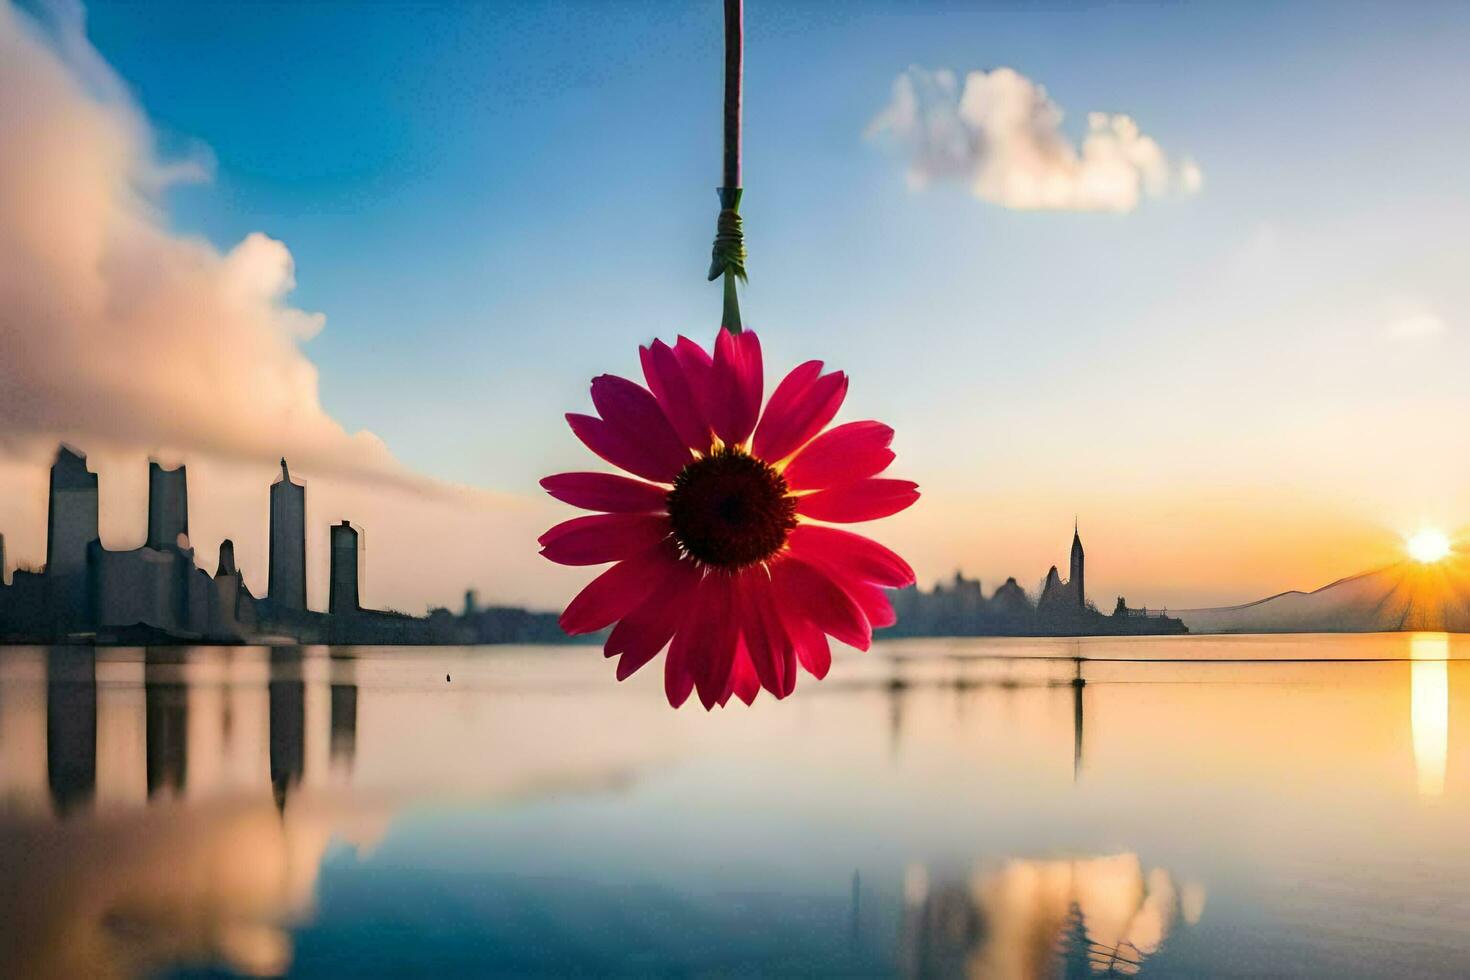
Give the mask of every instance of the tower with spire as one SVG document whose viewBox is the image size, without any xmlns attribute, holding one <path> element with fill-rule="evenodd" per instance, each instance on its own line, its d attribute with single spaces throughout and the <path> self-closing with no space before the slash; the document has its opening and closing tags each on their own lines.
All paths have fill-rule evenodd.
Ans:
<svg viewBox="0 0 1470 980">
<path fill-rule="evenodd" d="M 305 512 L 305 485 L 293 482 L 288 469 L 286 459 L 282 457 L 279 479 L 270 487 L 270 545 L 267 596 L 277 608 L 299 611 L 306 611 Z"/>
<path fill-rule="evenodd" d="M 1070 561 L 1070 575 L 1068 587 L 1072 593 L 1076 606 L 1080 609 L 1084 609 L 1086 605 L 1084 578 L 1085 553 L 1080 538 L 1077 519 L 1074 515 L 1074 538 L 1071 546 Z"/>
</svg>

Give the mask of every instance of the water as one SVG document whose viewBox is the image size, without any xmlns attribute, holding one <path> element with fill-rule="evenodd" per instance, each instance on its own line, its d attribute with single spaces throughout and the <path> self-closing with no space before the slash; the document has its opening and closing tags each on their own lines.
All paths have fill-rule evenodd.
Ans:
<svg viewBox="0 0 1470 980">
<path fill-rule="evenodd" d="M 11 648 L 0 655 L 0 976 L 25 977 L 259 974 L 336 975 L 481 974 L 1137 976 L 1466 976 L 1470 968 L 1470 773 L 1463 724 L 1470 703 L 1470 636 L 1406 635 L 900 642 L 840 657 L 826 683 L 804 683 L 794 699 L 713 713 L 668 710 L 655 672 L 618 686 L 596 648 L 111 650 Z"/>
</svg>

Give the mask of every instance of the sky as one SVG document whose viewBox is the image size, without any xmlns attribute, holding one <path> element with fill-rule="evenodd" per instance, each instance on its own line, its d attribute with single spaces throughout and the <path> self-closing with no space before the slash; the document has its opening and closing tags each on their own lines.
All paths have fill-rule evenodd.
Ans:
<svg viewBox="0 0 1470 980">
<path fill-rule="evenodd" d="M 1460 5 L 1131 5 L 785 4 L 747 3 L 744 200 L 750 279 L 741 304 L 772 369 L 819 357 L 853 378 L 842 419 L 879 418 L 897 429 L 895 475 L 920 482 L 923 500 L 871 532 L 912 559 L 923 583 L 963 569 L 992 588 L 1011 575 L 1033 589 L 1053 562 L 1064 566 L 1075 515 L 1087 547 L 1091 598 L 1177 608 L 1241 601 L 1326 582 L 1398 559 L 1407 533 L 1470 524 L 1470 459 L 1456 438 L 1469 412 L 1464 162 L 1470 149 L 1470 9 Z M 265 489 L 283 452 L 308 483 L 313 604 L 325 601 L 325 524 L 345 516 L 367 528 L 366 601 L 416 612 L 476 587 L 484 600 L 559 607 L 587 575 L 538 558 L 534 537 L 568 512 L 541 497 L 539 476 L 590 465 L 561 416 L 588 409 L 587 380 L 604 372 L 638 376 L 637 345 L 681 333 L 712 340 L 721 298 L 705 280 L 720 167 L 721 19 L 719 2 L 538 4 L 0 4 L 0 251 L 17 259 L 0 268 L 0 522 L 11 568 L 43 558 L 45 465 L 59 437 L 81 446 L 102 474 L 104 543 L 123 548 L 142 538 L 145 456 L 189 461 L 193 539 L 207 568 L 220 537 L 232 536 L 248 583 L 264 591 Z"/>
</svg>

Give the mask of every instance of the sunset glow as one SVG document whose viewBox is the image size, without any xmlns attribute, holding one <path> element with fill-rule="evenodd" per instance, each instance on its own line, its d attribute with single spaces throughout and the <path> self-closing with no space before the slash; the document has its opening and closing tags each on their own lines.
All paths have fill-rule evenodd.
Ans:
<svg viewBox="0 0 1470 980">
<path fill-rule="evenodd" d="M 1440 561 L 1450 553 L 1451 547 L 1449 539 L 1444 533 L 1434 529 L 1423 529 L 1408 539 L 1405 545 L 1409 555 L 1417 561 L 1428 564 Z"/>
</svg>

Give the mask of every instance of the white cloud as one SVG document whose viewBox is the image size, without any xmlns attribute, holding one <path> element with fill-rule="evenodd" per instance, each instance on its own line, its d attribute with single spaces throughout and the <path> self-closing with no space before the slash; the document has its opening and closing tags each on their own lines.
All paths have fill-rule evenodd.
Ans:
<svg viewBox="0 0 1470 980">
<path fill-rule="evenodd" d="M 971 72 L 961 81 L 953 71 L 912 67 L 895 79 L 891 102 L 866 128 L 868 138 L 891 138 L 908 153 L 908 182 L 916 191 L 936 182 L 952 181 L 966 185 L 976 197 L 1012 209 L 1130 211 L 1143 196 L 1158 197 L 1171 192 L 1194 193 L 1202 186 L 1203 174 L 1193 159 L 1172 163 L 1158 144 L 1127 115 L 1092 112 L 1087 116 L 1087 130 L 1079 147 L 1062 131 L 1063 113 L 1041 86 L 1010 68 Z"/>
<path fill-rule="evenodd" d="M 1448 328 L 1444 320 L 1432 312 L 1420 312 L 1391 321 L 1386 328 L 1387 335 L 1394 340 L 1411 341 L 1427 339 L 1444 333 Z"/>
<path fill-rule="evenodd" d="M 325 317 L 290 305 L 296 266 L 287 245 L 256 231 L 226 251 L 169 229 L 158 193 L 178 180 L 206 180 L 213 166 L 206 153 L 181 161 L 160 160 L 146 115 L 84 34 L 80 6 L 60 6 L 53 22 L 42 24 L 0 0 L 0 487 L 0 533 L 5 533 L 11 564 L 39 564 L 44 554 L 46 470 L 58 439 L 80 446 L 103 477 L 103 542 L 111 547 L 133 547 L 142 539 L 147 454 L 189 462 L 193 540 L 209 568 L 220 537 L 232 536 L 251 586 L 263 590 L 266 488 L 282 455 L 309 481 L 314 598 L 325 572 L 325 526 L 344 517 L 363 524 L 374 547 L 367 560 L 367 600 L 420 610 L 426 602 L 452 600 L 467 584 L 480 587 L 487 598 L 524 599 L 532 589 L 555 595 L 554 574 L 535 553 L 534 533 L 551 522 L 539 501 L 445 485 L 404 467 L 373 432 L 348 432 L 320 403 L 316 368 L 298 345 L 323 328 Z"/>
<path fill-rule="evenodd" d="M 297 345 L 322 327 L 324 317 L 292 307 L 285 299 L 295 284 L 293 258 L 284 244 L 255 232 L 223 254 L 205 241 L 178 235 L 167 228 L 156 194 L 172 182 L 204 179 L 208 169 L 198 161 L 160 161 L 145 117 L 83 34 L 79 9 L 65 10 L 47 38 L 41 26 L 0 0 L 0 256 L 0 424 L 9 438 L 60 434 L 197 450 L 251 460 L 294 454 L 324 470 L 362 477 L 415 482 L 371 432 L 348 433 L 321 407 L 315 367 Z"/>
</svg>

